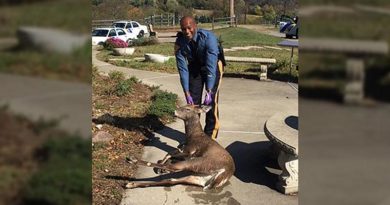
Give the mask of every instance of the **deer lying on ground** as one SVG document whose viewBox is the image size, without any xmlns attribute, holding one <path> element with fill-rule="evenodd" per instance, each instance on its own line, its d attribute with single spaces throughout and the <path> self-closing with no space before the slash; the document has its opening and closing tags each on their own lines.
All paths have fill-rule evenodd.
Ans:
<svg viewBox="0 0 390 205">
<path fill-rule="evenodd" d="M 156 168 L 170 172 L 189 171 L 193 174 L 191 175 L 176 179 L 170 179 L 154 182 L 132 182 L 127 184 L 125 188 L 147 187 L 152 186 L 184 184 L 196 185 L 208 189 L 220 187 L 226 183 L 234 173 L 235 167 L 233 159 L 229 153 L 220 145 L 203 132 L 200 122 L 200 113 L 205 113 L 212 108 L 209 106 L 200 106 L 187 105 L 177 109 L 175 112 L 175 116 L 183 120 L 185 125 L 185 132 L 187 141 L 182 150 L 178 149 L 171 153 L 167 154 L 163 160 L 159 163 L 148 162 L 132 158 L 127 160 L 131 163 Z M 184 159 L 184 161 L 179 161 L 175 163 L 167 163 L 169 158 Z"/>
</svg>

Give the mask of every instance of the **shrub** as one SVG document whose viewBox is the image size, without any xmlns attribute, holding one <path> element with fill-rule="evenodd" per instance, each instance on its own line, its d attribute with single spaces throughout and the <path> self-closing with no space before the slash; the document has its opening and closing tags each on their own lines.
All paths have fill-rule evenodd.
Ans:
<svg viewBox="0 0 390 205">
<path fill-rule="evenodd" d="M 156 37 L 151 37 L 147 38 L 144 38 L 134 39 L 131 43 L 132 46 L 139 46 L 154 45 L 158 44 L 158 41 Z"/>
<path fill-rule="evenodd" d="M 119 81 L 116 86 L 115 89 L 115 94 L 118 96 L 123 96 L 128 94 L 132 92 L 132 87 L 133 89 L 134 84 L 138 82 L 137 78 L 135 78 L 134 76 L 128 79 Z"/>
<path fill-rule="evenodd" d="M 177 96 L 176 94 L 164 91 L 158 90 L 157 89 L 152 99 L 152 103 L 150 107 L 149 106 L 148 114 L 150 115 L 154 115 L 158 117 L 163 118 L 172 119 L 173 117 L 176 106 Z"/>
<path fill-rule="evenodd" d="M 111 71 L 109 74 L 109 78 L 115 81 L 120 81 L 125 79 L 123 78 L 125 78 L 123 73 L 119 71 Z"/>
<path fill-rule="evenodd" d="M 124 41 L 118 38 L 109 38 L 109 40 L 108 38 L 104 44 L 104 48 L 109 49 L 107 50 L 112 50 L 114 48 L 124 48 L 128 47 L 128 43 L 127 43 Z"/>
<path fill-rule="evenodd" d="M 91 194 L 92 196 L 91 190 L 92 186 L 91 181 L 91 146 L 89 141 L 76 136 L 72 137 L 60 137 L 56 136 L 56 138 L 51 138 L 41 148 L 40 153 L 44 159 L 44 163 L 41 170 L 33 175 L 29 181 L 24 191 L 23 200 L 24 204 L 54 204 L 58 205 L 75 204 L 84 204 L 88 202 L 92 199 Z"/>
</svg>

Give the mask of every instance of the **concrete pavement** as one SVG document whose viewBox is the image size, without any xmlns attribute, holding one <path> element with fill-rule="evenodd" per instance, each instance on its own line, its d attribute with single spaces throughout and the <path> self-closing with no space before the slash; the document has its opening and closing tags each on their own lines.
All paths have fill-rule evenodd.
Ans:
<svg viewBox="0 0 390 205">
<path fill-rule="evenodd" d="M 235 175 L 223 190 L 205 191 L 197 187 L 179 185 L 171 187 L 155 187 L 126 190 L 121 205 L 164 204 L 244 204 L 291 205 L 298 204 L 298 196 L 286 196 L 276 191 L 275 186 L 280 170 L 276 167 L 277 162 L 269 157 L 269 149 L 270 143 L 263 132 L 264 123 L 270 116 L 277 112 L 290 109 L 298 109 L 298 92 L 285 82 L 268 82 L 235 78 L 224 78 L 220 90 L 220 118 L 221 128 L 217 141 L 231 153 L 235 161 L 237 169 Z M 143 82 L 150 85 L 159 85 L 160 89 L 175 93 L 184 101 L 178 75 L 151 72 L 119 67 L 97 60 L 95 56 L 97 51 L 93 49 L 93 65 L 97 67 L 99 72 L 106 73 L 115 70 L 120 71 L 129 77 L 134 75 Z M 180 119 L 174 123 L 170 124 L 164 129 L 155 134 L 155 138 L 150 145 L 145 147 L 142 159 L 154 162 L 163 158 L 166 152 L 177 146 L 179 141 L 184 140 L 184 124 Z M 136 179 L 154 180 L 164 177 L 156 175 L 151 168 L 139 167 Z"/>
<path fill-rule="evenodd" d="M 10 110 L 34 120 L 41 118 L 45 120 L 60 119 L 59 127 L 71 133 L 77 132 L 86 138 L 91 138 L 91 132 L 91 85 L 82 83 L 66 82 L 55 80 L 49 80 L 35 77 L 31 77 L 7 74 L 0 74 L 0 80 L 1 84 L 0 89 L 0 105 L 8 105 Z"/>
</svg>

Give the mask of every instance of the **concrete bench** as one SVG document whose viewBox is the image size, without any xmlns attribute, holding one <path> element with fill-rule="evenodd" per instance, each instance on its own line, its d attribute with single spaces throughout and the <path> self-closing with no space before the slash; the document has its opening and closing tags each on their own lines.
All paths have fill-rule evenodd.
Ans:
<svg viewBox="0 0 390 205">
<path fill-rule="evenodd" d="M 228 62 L 232 62 L 249 63 L 258 63 L 260 64 L 260 68 L 259 79 L 262 80 L 266 80 L 267 78 L 267 74 L 268 66 L 276 63 L 276 59 L 268 58 L 261 58 L 245 57 L 241 57 L 225 56 L 225 60 Z"/>
<path fill-rule="evenodd" d="M 359 104 L 363 101 L 364 95 L 364 89 L 365 69 L 364 62 L 365 58 L 374 56 L 385 55 L 387 54 L 389 49 L 387 42 L 383 41 L 375 41 L 353 40 L 329 39 L 323 39 L 306 38 L 302 39 L 299 46 L 300 52 L 304 52 L 331 53 L 339 53 L 347 55 L 346 66 L 346 71 L 347 81 L 344 90 L 344 102 L 348 104 Z"/>
<path fill-rule="evenodd" d="M 279 176 L 279 181 L 276 186 L 279 191 L 285 194 L 289 194 L 298 192 L 298 113 L 297 109 L 292 111 L 282 112 L 278 113 L 270 117 L 266 122 L 264 126 L 264 130 L 265 134 L 269 140 L 273 143 L 274 147 L 276 147 L 278 155 L 278 163 L 282 170 L 282 172 Z"/>
</svg>

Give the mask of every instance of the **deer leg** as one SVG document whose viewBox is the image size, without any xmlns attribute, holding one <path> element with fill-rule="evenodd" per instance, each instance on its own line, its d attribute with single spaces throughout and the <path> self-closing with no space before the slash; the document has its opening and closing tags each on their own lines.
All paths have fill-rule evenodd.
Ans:
<svg viewBox="0 0 390 205">
<path fill-rule="evenodd" d="M 204 164 L 203 160 L 199 158 L 196 158 L 185 161 L 180 161 L 176 163 L 170 164 L 161 164 L 149 162 L 141 160 L 139 160 L 133 157 L 130 157 L 126 159 L 128 163 L 134 164 L 156 168 L 169 171 L 170 172 L 175 172 L 187 170 L 185 171 L 191 171 L 195 173 L 208 174 L 210 174 L 210 171 L 204 168 L 203 164 Z"/>
<path fill-rule="evenodd" d="M 166 165 L 157 163 L 148 162 L 131 157 L 130 157 L 126 159 L 126 161 L 132 164 L 136 164 L 138 165 L 152 167 L 161 169 L 166 170 L 172 172 L 180 171 L 181 170 L 176 170 L 169 166 L 171 164 Z"/>
<path fill-rule="evenodd" d="M 162 164 L 149 162 L 141 160 L 139 160 L 133 157 L 130 157 L 126 159 L 128 163 L 134 164 L 156 168 L 163 170 L 165 170 L 171 172 L 176 172 L 181 171 L 187 168 L 188 166 L 188 162 L 182 161 L 184 162 L 180 162 L 173 164 Z"/>
<path fill-rule="evenodd" d="M 174 158 L 179 159 L 183 159 L 189 156 L 190 154 L 188 152 L 184 152 L 179 150 L 175 150 L 175 151 L 166 155 L 162 160 L 157 163 L 161 164 L 165 164 L 169 159 Z"/>
<path fill-rule="evenodd" d="M 162 165 L 167 163 L 171 158 L 178 159 L 184 159 L 190 155 L 186 152 L 183 152 L 179 150 L 175 150 L 175 151 L 166 155 L 163 159 L 158 161 L 157 163 Z M 168 171 L 160 169 L 161 168 L 154 168 L 155 172 L 158 174 L 168 173 Z"/>
<path fill-rule="evenodd" d="M 168 185 L 171 186 L 179 184 L 186 184 L 199 186 L 204 187 L 206 182 L 205 177 L 199 176 L 188 176 L 184 177 L 176 179 L 168 179 L 156 182 L 131 182 L 127 184 L 126 185 L 125 187 L 129 189 L 140 187 L 160 186 L 164 186 Z"/>
<path fill-rule="evenodd" d="M 171 157 L 172 159 L 172 155 L 171 154 L 167 154 L 163 159 L 158 161 L 158 164 L 165 164 Z"/>
</svg>

